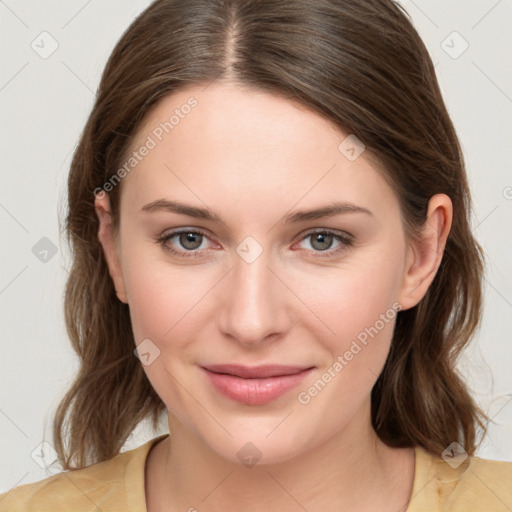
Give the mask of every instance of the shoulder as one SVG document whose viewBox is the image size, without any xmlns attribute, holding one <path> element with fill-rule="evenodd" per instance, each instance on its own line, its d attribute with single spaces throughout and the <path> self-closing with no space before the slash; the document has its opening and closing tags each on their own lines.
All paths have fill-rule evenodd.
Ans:
<svg viewBox="0 0 512 512">
<path fill-rule="evenodd" d="M 152 446 L 160 439 L 166 436 L 160 436 L 139 447 L 119 454 L 111 459 L 77 470 L 62 472 L 37 482 L 18 486 L 5 493 L 0 495 L 0 512 L 34 511 L 43 512 L 60 512 L 72 510 L 76 512 L 102 510 L 102 512 L 119 511 L 136 510 L 140 509 L 140 504 L 144 505 L 144 467 L 147 454 Z"/>
<path fill-rule="evenodd" d="M 499 461 L 464 455 L 460 456 L 456 459 L 431 454 L 421 448 L 417 447 L 416 454 L 418 458 L 417 465 L 417 475 L 411 499 L 411 512 L 415 510 L 414 503 L 419 504 L 428 503 L 435 510 L 443 510 L 455 512 L 509 512 L 512 508 L 512 462 Z"/>
<path fill-rule="evenodd" d="M 72 510 L 81 511 L 95 510 L 94 505 L 100 509 L 104 506 L 106 497 L 119 495 L 123 487 L 123 472 L 129 452 L 126 452 L 106 461 L 81 469 L 59 473 L 40 481 L 19 486 L 4 494 L 0 495 L 0 511 L 5 512 L 45 510 L 59 511 L 64 510 L 64 506 L 72 506 Z"/>
</svg>

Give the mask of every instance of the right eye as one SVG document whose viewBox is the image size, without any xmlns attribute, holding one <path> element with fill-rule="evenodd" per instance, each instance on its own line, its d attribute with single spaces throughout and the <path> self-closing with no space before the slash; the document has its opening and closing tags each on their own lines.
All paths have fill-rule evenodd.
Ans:
<svg viewBox="0 0 512 512">
<path fill-rule="evenodd" d="M 179 257 L 197 257 L 199 253 L 207 249 L 199 249 L 201 246 L 205 238 L 207 238 L 206 234 L 195 229 L 178 229 L 165 234 L 156 240 L 158 241 L 165 250 Z M 181 246 L 182 250 L 176 248 L 177 245 Z M 176 242 L 172 243 L 170 242 L 176 238 Z"/>
</svg>

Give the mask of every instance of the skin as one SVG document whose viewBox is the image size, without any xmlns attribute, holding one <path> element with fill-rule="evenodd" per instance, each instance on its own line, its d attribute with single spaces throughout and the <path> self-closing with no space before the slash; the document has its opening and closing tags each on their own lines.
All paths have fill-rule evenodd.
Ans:
<svg viewBox="0 0 512 512">
<path fill-rule="evenodd" d="M 143 370 L 168 409 L 171 436 L 154 447 L 148 456 L 145 486 L 148 511 L 222 510 L 267 511 L 393 511 L 404 510 L 410 497 L 414 476 L 414 450 L 389 448 L 378 439 L 371 425 L 370 394 L 389 352 L 395 320 L 389 321 L 307 405 L 296 398 L 322 376 L 358 335 L 398 303 L 404 311 L 416 305 L 425 294 L 438 269 L 452 221 L 452 203 L 445 194 L 432 196 L 420 241 L 407 240 L 396 195 L 367 151 L 351 162 L 337 148 L 347 134 L 304 106 L 274 95 L 253 91 L 228 82 L 217 82 L 207 86 L 188 86 L 164 98 L 146 117 L 132 147 L 139 148 L 157 125 L 193 96 L 199 103 L 122 181 L 119 230 L 112 227 L 108 194 L 98 194 L 95 207 L 100 221 L 99 235 L 119 300 L 129 304 L 136 345 L 149 338 L 161 354 Z M 316 367 L 311 375 L 295 389 L 265 405 L 243 405 L 217 393 L 198 367 L 210 363 L 238 363 L 250 366 L 273 363 Z M 346 201 L 370 210 L 372 214 L 354 212 L 287 225 L 281 219 L 290 212 L 321 207 L 335 201 Z M 198 238 L 195 257 L 181 258 L 173 255 L 155 240 L 176 228 L 205 231 L 206 236 Z M 176 200 L 213 211 L 224 220 L 218 223 L 168 211 L 142 212 L 143 206 L 159 199 Z M 256 260 L 248 264 L 235 250 L 248 235 L 255 239 L 263 251 Z M 236 453 L 249 441 L 261 451 L 261 458 L 253 468 L 242 464 Z M 310 231 L 328 229 L 353 235 L 353 246 L 328 237 L 323 246 Z M 190 250 L 175 236 L 166 243 L 182 253 Z"/>
</svg>

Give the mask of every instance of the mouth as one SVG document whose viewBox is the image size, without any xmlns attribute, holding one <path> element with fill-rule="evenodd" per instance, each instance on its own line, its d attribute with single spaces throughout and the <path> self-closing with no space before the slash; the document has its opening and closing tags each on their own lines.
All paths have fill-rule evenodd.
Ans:
<svg viewBox="0 0 512 512">
<path fill-rule="evenodd" d="M 227 364 L 223 365 L 209 365 L 201 367 L 215 390 L 230 399 L 248 405 L 262 405 L 274 400 L 290 391 L 297 386 L 313 371 L 314 367 L 308 366 L 267 365 L 251 367 L 239 365 Z"/>
</svg>

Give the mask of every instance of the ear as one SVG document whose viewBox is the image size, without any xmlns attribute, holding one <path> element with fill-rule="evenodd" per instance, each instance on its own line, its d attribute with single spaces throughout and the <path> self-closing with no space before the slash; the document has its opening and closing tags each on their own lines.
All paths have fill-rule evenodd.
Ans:
<svg viewBox="0 0 512 512">
<path fill-rule="evenodd" d="M 104 193 L 96 194 L 95 205 L 95 210 L 99 220 L 99 225 L 98 238 L 102 246 L 109 270 L 110 275 L 113 281 L 117 296 L 122 303 L 128 303 L 124 280 L 121 267 L 115 235 L 112 222 L 110 206 L 110 200 L 108 194 Z"/>
<path fill-rule="evenodd" d="M 435 276 L 441 263 L 447 238 L 451 228 L 453 212 L 452 202 L 446 194 L 436 194 L 430 198 L 427 217 L 418 241 L 410 241 L 407 248 L 406 263 L 400 295 L 398 300 L 404 311 L 418 304 L 425 295 Z"/>
</svg>

